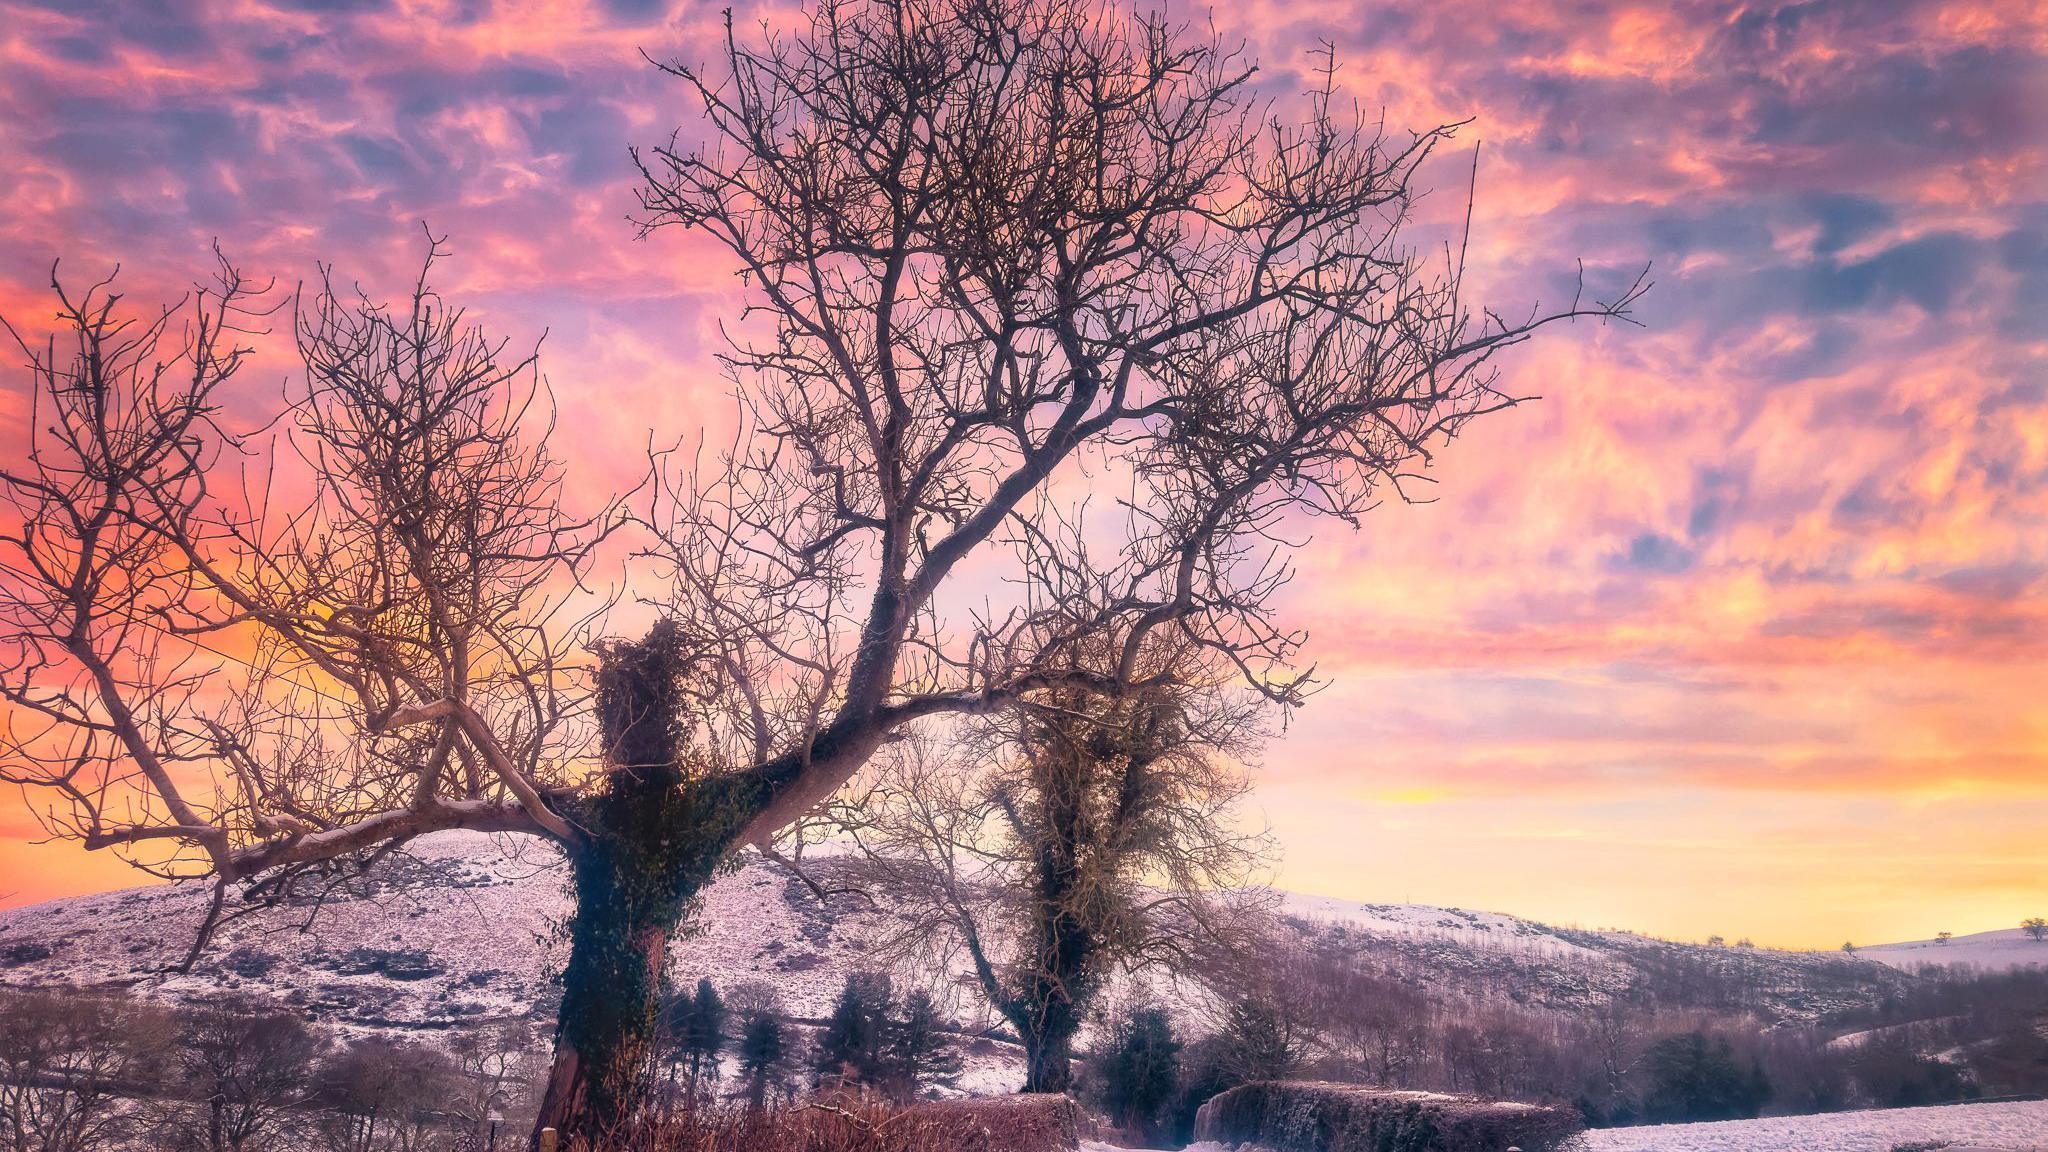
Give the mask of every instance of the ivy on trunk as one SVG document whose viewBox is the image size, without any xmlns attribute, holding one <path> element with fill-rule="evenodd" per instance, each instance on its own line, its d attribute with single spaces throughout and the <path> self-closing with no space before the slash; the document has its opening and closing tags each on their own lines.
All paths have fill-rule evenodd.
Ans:
<svg viewBox="0 0 2048 1152">
<path fill-rule="evenodd" d="M 684 742 L 693 705 L 684 692 L 691 658 L 673 624 L 663 621 L 639 642 L 609 644 L 600 651 L 599 714 L 607 755 L 603 789 L 576 804 L 564 804 L 583 833 L 570 851 L 575 900 L 556 1036 L 556 1054 L 535 1128 L 555 1127 L 567 1139 L 595 1143 L 634 1123 L 647 1083 L 668 946 L 698 893 L 715 875 L 745 825 L 768 802 L 769 794 L 754 775 L 703 770 L 692 764 Z"/>
</svg>

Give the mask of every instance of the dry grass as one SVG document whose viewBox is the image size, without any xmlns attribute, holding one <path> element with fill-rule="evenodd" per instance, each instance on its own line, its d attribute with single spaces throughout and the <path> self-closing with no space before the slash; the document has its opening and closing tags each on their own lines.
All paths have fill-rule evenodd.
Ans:
<svg viewBox="0 0 2048 1152">
<path fill-rule="evenodd" d="M 1078 1143 L 1079 1109 L 1064 1096 L 1017 1096 L 898 1106 L 871 1099 L 844 1097 L 755 1112 L 734 1108 L 710 1108 L 677 1115 L 603 1147 L 596 1152 L 1073 1152 Z"/>
</svg>

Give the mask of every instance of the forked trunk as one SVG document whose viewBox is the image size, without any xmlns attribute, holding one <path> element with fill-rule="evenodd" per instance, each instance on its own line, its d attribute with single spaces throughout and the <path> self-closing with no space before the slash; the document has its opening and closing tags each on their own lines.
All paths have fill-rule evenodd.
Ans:
<svg viewBox="0 0 2048 1152">
<path fill-rule="evenodd" d="M 600 653 L 599 719 L 610 761 L 603 790 L 570 809 L 582 839 L 570 852 L 576 898 L 553 1063 L 535 1129 L 556 1128 L 564 1152 L 599 1148 L 626 1135 L 637 1120 L 648 1084 L 668 944 L 692 898 L 705 886 L 745 825 L 767 802 L 760 785 L 748 776 L 686 772 L 677 735 L 687 721 L 679 691 L 685 670 L 673 626 L 663 623 L 640 642 L 611 644 Z"/>
</svg>

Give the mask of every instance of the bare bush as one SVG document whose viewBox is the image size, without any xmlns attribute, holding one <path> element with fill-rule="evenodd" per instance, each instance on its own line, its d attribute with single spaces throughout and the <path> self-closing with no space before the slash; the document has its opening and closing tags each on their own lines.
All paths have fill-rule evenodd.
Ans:
<svg viewBox="0 0 2048 1152">
<path fill-rule="evenodd" d="M 420 1152 L 447 1147 L 446 1109 L 459 1090 L 458 1072 L 444 1053 L 427 1046 L 374 1037 L 353 1041 L 323 1061 L 317 1073 L 316 1127 L 326 1152 Z"/>
<path fill-rule="evenodd" d="M 572 1146 L 572 1152 L 986 1152 L 1069 1152 L 1078 1146 L 1079 1111 L 1065 1096 L 1022 1096 L 906 1106 L 892 1105 L 867 1097 L 844 1094 L 778 1109 L 726 1109 L 707 1106 L 688 1110 L 622 1138 Z"/>
<path fill-rule="evenodd" d="M 447 1042 L 457 1075 L 455 1091 L 446 1103 L 447 1120 L 462 1152 L 481 1152 L 497 1143 L 497 1129 L 503 1127 L 507 1134 L 525 1131 L 537 1102 L 531 1091 L 545 1052 L 536 1048 L 537 1037 L 524 1022 L 457 1031 Z"/>
<path fill-rule="evenodd" d="M 302 1136 L 312 1117 L 306 1110 L 317 1097 L 316 1069 L 326 1042 L 298 1018 L 251 1003 L 223 1005 L 191 1013 L 182 1022 L 175 1058 L 181 1100 L 172 1097 L 172 1125 L 186 1145 L 209 1152 L 264 1152 L 287 1147 Z"/>
</svg>

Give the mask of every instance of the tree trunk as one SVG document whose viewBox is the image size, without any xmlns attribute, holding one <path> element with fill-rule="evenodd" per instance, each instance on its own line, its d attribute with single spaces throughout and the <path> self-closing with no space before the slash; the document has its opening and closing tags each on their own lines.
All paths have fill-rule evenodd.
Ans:
<svg viewBox="0 0 2048 1152">
<path fill-rule="evenodd" d="M 719 776 L 685 782 L 652 782 L 644 775 L 618 773 L 604 794 L 578 816 L 587 842 L 572 855 L 576 898 L 553 1063 L 535 1129 L 555 1127 L 567 1152 L 622 1137 L 636 1120 L 650 1080 L 667 948 L 693 898 L 710 881 L 756 801 L 755 793 Z"/>
<path fill-rule="evenodd" d="M 556 1034 L 554 1059 L 535 1128 L 554 1127 L 568 1148 L 595 1144 L 621 1133 L 636 1111 L 646 1086 L 668 941 L 678 926 L 680 907 L 690 893 L 676 893 L 681 899 L 652 902 L 634 897 L 632 880 L 610 864 L 611 853 L 599 851 L 576 863 L 577 906 L 570 928 L 571 943 Z"/>
<path fill-rule="evenodd" d="M 1035 846 L 1033 920 L 1027 953 L 1032 960 L 1017 1021 L 1028 1053 L 1025 1092 L 1065 1093 L 1069 1088 L 1072 1044 L 1087 1002 L 1094 992 L 1093 971 L 1098 942 L 1080 907 L 1081 866 L 1086 782 L 1085 765 L 1056 760 L 1041 781 L 1043 836 Z"/>
<path fill-rule="evenodd" d="M 685 770 L 677 736 L 687 724 L 679 689 L 685 670 L 673 626 L 663 622 L 639 643 L 615 643 L 600 651 L 598 715 L 609 762 L 603 790 L 578 805 L 567 797 L 555 798 L 581 832 L 581 840 L 570 852 L 576 898 L 552 1067 L 536 1122 L 535 1144 L 543 1127 L 557 1129 L 564 1152 L 596 1147 L 625 1135 L 635 1121 L 649 1083 L 668 941 L 674 936 L 693 897 L 706 885 L 746 824 L 771 798 L 759 780 L 749 775 L 696 774 Z"/>
<path fill-rule="evenodd" d="M 1036 1022 L 1036 1031 L 1026 1031 L 1024 1038 L 1027 1064 L 1023 1093 L 1066 1093 L 1071 1086 L 1071 1067 L 1072 1045 L 1078 1022 L 1069 1004 L 1063 998 L 1053 1014 L 1057 1019 L 1042 1017 Z"/>
<path fill-rule="evenodd" d="M 1070 917 L 1057 917 L 1043 925 L 1049 936 L 1062 942 L 1062 946 L 1040 953 L 1040 965 L 1030 978 L 1027 996 L 1014 1023 L 1018 1026 L 1027 1052 L 1025 1093 L 1065 1093 L 1071 1088 L 1071 1063 L 1073 1043 L 1094 984 L 1090 976 L 1091 942 Z"/>
</svg>

